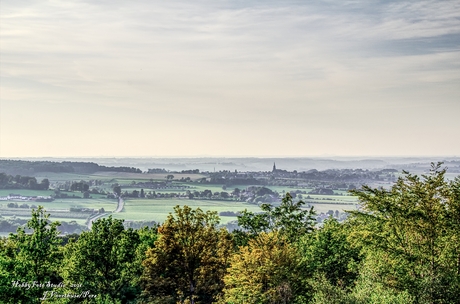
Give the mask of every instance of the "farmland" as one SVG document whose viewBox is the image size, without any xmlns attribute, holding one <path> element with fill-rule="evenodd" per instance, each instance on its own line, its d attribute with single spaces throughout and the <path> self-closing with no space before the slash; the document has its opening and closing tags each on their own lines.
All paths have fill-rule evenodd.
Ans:
<svg viewBox="0 0 460 304">
<path fill-rule="evenodd" d="M 17 202 L 18 204 L 41 205 L 51 214 L 51 219 L 63 221 L 76 221 L 80 224 L 84 224 L 86 220 L 91 213 L 71 212 L 70 208 L 76 208 L 94 210 L 102 209 L 115 218 L 130 221 L 154 221 L 158 223 L 163 222 L 176 205 L 186 205 L 204 210 L 216 211 L 217 213 L 228 211 L 236 213 L 246 209 L 253 212 L 261 212 L 257 204 L 231 200 L 191 199 L 184 197 L 178 198 L 156 199 L 126 198 L 124 209 L 119 213 L 111 213 L 116 209 L 117 199 L 109 199 L 102 195 L 93 195 L 89 198 L 81 198 L 81 193 L 76 192 L 71 194 L 79 197 L 77 198 L 56 199 L 50 202 L 40 202 L 13 200 L 8 202 Z M 325 213 L 331 210 L 342 212 L 355 209 L 356 197 L 346 195 L 303 195 L 306 206 L 313 206 L 317 214 Z M 31 210 L 23 208 L 6 208 L 7 203 L 5 200 L 0 206 L 0 211 L 5 220 L 13 215 L 19 218 L 30 218 Z M 177 183 L 176 187 L 187 186 L 194 191 L 203 190 L 210 190 L 214 192 L 222 192 L 222 186 L 213 185 L 209 187 L 206 185 L 190 186 Z M 48 196 L 54 194 L 54 191 L 21 190 L 14 191 L 25 196 Z M 237 219 L 235 216 L 221 216 L 221 224 L 226 224 Z M 282 193 L 294 190 L 280 187 L 272 187 Z M 13 191 L 9 190 L 0 190 L 0 195 L 7 195 Z M 156 192 L 167 194 L 172 190 L 162 189 Z M 131 191 L 138 188 L 127 187 L 122 191 Z M 229 193 L 239 186 L 226 188 Z M 174 193 L 181 193 L 185 196 L 185 190 L 179 191 L 173 190 Z"/>
<path fill-rule="evenodd" d="M 51 214 L 51 219 L 58 219 L 62 221 L 76 221 L 80 224 L 85 224 L 90 216 L 102 215 L 130 221 L 148 221 L 163 222 L 176 205 L 185 205 L 221 213 L 221 225 L 236 221 L 236 213 L 246 209 L 253 212 L 260 212 L 260 205 L 264 203 L 277 205 L 288 192 L 293 196 L 294 201 L 301 200 L 305 202 L 304 208 L 314 207 L 319 223 L 332 214 L 341 221 L 346 217 L 345 211 L 358 209 L 357 198 L 350 195 L 349 190 L 364 184 L 389 188 L 402 173 L 395 169 L 370 170 L 366 169 L 337 169 L 321 171 L 313 169 L 301 172 L 278 169 L 274 166 L 272 171 L 240 172 L 236 170 L 210 171 L 202 172 L 197 169 L 180 171 L 170 171 L 162 168 L 143 171 L 132 167 L 105 167 L 92 163 L 52 163 L 46 162 L 41 164 L 51 168 L 72 166 L 77 172 L 36 172 L 30 176 L 6 175 L 0 172 L 7 183 L 0 188 L 0 215 L 5 219 L 30 217 L 31 209 L 41 205 Z M 20 166 L 18 172 L 30 171 L 30 167 L 37 167 L 31 162 L 23 162 L 5 161 L 10 174 L 14 174 L 14 166 Z M 121 212 L 115 213 L 118 201 L 117 196 L 123 197 L 124 207 Z M 459 174 L 454 171 L 446 176 L 452 179 Z M 112 170 L 88 172 L 89 168 Z M 49 185 L 48 190 L 40 190 L 33 184 L 42 188 Z M 417 166 L 418 171 L 425 167 Z M 123 163 L 128 166 L 133 164 Z"/>
<path fill-rule="evenodd" d="M 193 208 L 200 208 L 205 211 L 215 211 L 219 212 L 226 211 L 238 212 L 247 209 L 248 211 L 259 212 L 260 208 L 256 205 L 242 202 L 226 201 L 200 200 L 178 199 L 156 199 L 154 200 L 129 200 L 125 201 L 125 207 L 123 211 L 112 216 L 116 218 L 136 221 L 141 220 L 152 220 L 159 223 L 163 222 L 176 205 L 182 206 L 187 205 Z M 236 217 L 221 217 L 221 223 L 225 224 L 230 221 L 236 220 Z"/>
<path fill-rule="evenodd" d="M 49 196 L 55 193 L 51 190 L 40 190 L 20 189 L 0 189 L 0 197 L 5 197 L 11 194 L 19 194 L 25 196 Z"/>
<path fill-rule="evenodd" d="M 71 166 L 83 172 L 37 172 L 29 176 L 5 175 L 3 179 L 9 181 L 9 188 L 0 189 L 0 214 L 5 219 L 10 218 L 14 215 L 18 218 L 30 217 L 30 209 L 41 205 L 50 213 L 52 218 L 83 223 L 91 216 L 99 215 L 110 216 L 128 221 L 148 221 L 163 222 L 176 205 L 184 205 L 222 213 L 221 223 L 225 224 L 236 220 L 236 213 L 245 209 L 255 212 L 260 212 L 260 205 L 264 203 L 276 205 L 289 192 L 295 201 L 300 200 L 305 202 L 304 208 L 313 207 L 320 222 L 332 213 L 339 219 L 345 218 L 345 211 L 357 209 L 357 199 L 347 191 L 364 184 L 389 187 L 401 173 L 393 169 L 376 170 L 346 169 L 318 171 L 314 169 L 300 172 L 277 169 L 273 166 L 273 171 L 245 172 L 231 171 L 201 172 L 197 169 L 179 172 L 162 169 L 155 169 L 144 171 L 130 167 L 105 167 L 90 163 L 77 163 L 67 162 L 62 164 L 56 163 L 46 163 L 42 166 Z M 118 213 L 114 213 L 118 204 L 117 195 L 124 199 L 124 209 Z M 29 162 L 21 170 L 29 172 L 33 164 Z M 94 167 L 113 171 L 84 171 Z M 8 161 L 10 171 L 16 163 Z M 49 190 L 41 190 L 44 186 Z"/>
<path fill-rule="evenodd" d="M 199 208 L 205 211 L 214 211 L 219 212 L 230 211 L 236 213 L 246 209 L 253 212 L 260 212 L 261 210 L 259 206 L 255 204 L 249 204 L 244 202 L 226 201 L 202 200 L 176 199 L 162 199 L 148 200 L 134 199 L 125 201 L 125 206 L 123 211 L 112 215 L 114 218 L 132 221 L 153 221 L 160 223 L 165 220 L 169 213 L 173 213 L 173 210 L 176 205 L 184 206 L 185 205 L 195 208 Z M 350 202 L 350 204 L 339 204 L 317 203 L 312 203 L 311 205 L 317 213 L 325 213 L 330 210 L 342 212 L 356 209 L 355 204 Z M 220 216 L 221 224 L 225 224 L 231 221 L 235 221 L 237 217 L 231 216 Z"/>
</svg>

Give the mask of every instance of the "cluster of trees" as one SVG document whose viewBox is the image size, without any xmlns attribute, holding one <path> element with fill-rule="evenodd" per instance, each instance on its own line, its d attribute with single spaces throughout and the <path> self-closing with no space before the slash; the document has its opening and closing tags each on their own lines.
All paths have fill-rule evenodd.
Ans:
<svg viewBox="0 0 460 304">
<path fill-rule="evenodd" d="M 90 230 L 63 245 L 57 234 L 57 223 L 50 223 L 42 207 L 35 211 L 27 226 L 35 232 L 27 235 L 21 227 L 17 233 L 0 242 L 0 301 L 4 303 L 38 303 L 46 291 L 61 294 L 87 294 L 79 298 L 50 298 L 49 303 L 299 303 L 458 303 L 460 286 L 460 179 L 448 182 L 444 177 L 445 171 L 434 165 L 430 174 L 420 177 L 405 173 L 390 190 L 366 188 L 354 191 L 361 201 L 362 210 L 351 212 L 350 216 L 343 224 L 330 217 L 321 228 L 315 226 L 313 209 L 304 209 L 302 201 L 293 201 L 291 194 L 286 194 L 279 206 L 263 204 L 259 213 L 244 211 L 238 217 L 239 230 L 231 232 L 219 227 L 219 218 L 215 212 L 176 206 L 175 210 L 158 229 L 145 228 L 137 230 L 124 227 L 122 221 L 109 218 L 96 221 Z M 64 287 L 52 289 L 46 286 L 27 289 L 14 287 L 13 281 L 62 283 Z"/>
<path fill-rule="evenodd" d="M 53 196 L 55 199 L 62 198 L 60 199 L 75 198 L 81 198 L 81 196 L 75 195 L 73 192 L 70 196 L 68 193 L 62 192 L 60 190 L 56 190 L 53 192 L 55 192 Z"/>
<path fill-rule="evenodd" d="M 162 168 L 150 168 L 152 169 L 148 169 L 147 173 L 167 173 L 172 172 Z M 200 170 L 198 169 L 191 169 L 187 170 L 182 170 L 179 172 L 174 171 L 173 173 L 191 174 L 199 174 L 200 172 Z"/>
<path fill-rule="evenodd" d="M 240 190 L 239 188 L 235 188 L 232 192 L 222 191 L 213 191 L 206 189 L 202 191 L 194 190 L 186 190 L 186 193 L 176 192 L 164 193 L 152 191 L 145 192 L 143 188 L 139 190 L 126 191 L 122 192 L 121 186 L 117 185 L 113 187 L 113 191 L 117 196 L 121 196 L 127 198 L 146 198 L 150 199 L 161 198 L 177 198 L 200 199 L 225 200 L 230 200 L 247 201 L 253 203 L 271 203 L 279 201 L 279 194 L 265 187 L 256 186 L 250 187 L 247 189 Z M 225 185 L 222 189 L 226 189 Z M 293 198 L 297 195 L 293 194 Z"/>
<path fill-rule="evenodd" d="M 27 223 L 27 220 L 19 218 L 12 218 L 8 219 L 0 218 L 0 231 L 3 232 L 16 232 L 18 228 L 19 227 Z"/>
<path fill-rule="evenodd" d="M 117 196 L 121 196 L 127 198 L 146 198 L 150 199 L 163 198 L 177 198 L 200 199 L 225 200 L 230 200 L 245 201 L 251 203 L 275 203 L 280 201 L 280 194 L 277 192 L 262 186 L 252 186 L 242 190 L 238 188 L 233 189 L 231 192 L 225 191 L 213 191 L 206 189 L 202 191 L 194 190 L 188 190 L 184 193 L 178 192 L 172 192 L 166 193 L 151 191 L 144 191 L 144 189 L 128 191 L 126 190 L 122 192 L 121 186 L 117 185 L 113 187 L 113 191 Z M 292 197 L 302 199 L 301 193 L 306 194 L 306 191 L 296 190 L 298 191 L 291 191 L 290 193 Z M 225 184 L 221 189 L 226 190 Z M 323 190 L 322 194 L 329 193 Z M 90 193 L 94 193 L 92 189 Z"/>
<path fill-rule="evenodd" d="M 65 164 L 57 162 L 47 161 L 35 161 L 13 160 L 0 160 L 0 171 L 12 173 L 29 174 L 37 172 L 57 172 L 55 173 L 64 172 L 74 172 L 73 167 L 69 164 Z"/>
<path fill-rule="evenodd" d="M 48 190 L 50 185 L 49 179 L 44 178 L 39 184 L 35 177 L 27 176 L 15 175 L 15 176 L 4 173 L 0 173 L 0 189 L 23 189 L 44 190 Z"/>
<path fill-rule="evenodd" d="M 40 172 L 72 173 L 92 173 L 100 171 L 126 172 L 133 173 L 143 173 L 140 169 L 132 167 L 110 167 L 101 165 L 91 162 L 75 162 L 65 161 L 61 162 L 45 161 L 35 161 L 13 160 L 0 160 L 0 171 L 5 172 L 23 172 L 20 174 L 30 174 Z"/>
<path fill-rule="evenodd" d="M 21 227 L 25 227 L 28 221 L 27 219 L 17 218 L 18 217 L 2 218 L 0 215 L 0 232 L 14 233 Z M 58 231 L 62 234 L 65 233 L 69 234 L 78 233 L 87 230 L 86 226 L 78 224 L 76 221 L 62 221 L 58 227 Z M 26 228 L 25 233 L 31 233 L 34 231 Z"/>
<path fill-rule="evenodd" d="M 70 190 L 73 191 L 77 191 L 84 192 L 89 191 L 89 184 L 83 181 L 79 181 L 81 182 L 73 182 L 71 185 Z"/>
<path fill-rule="evenodd" d="M 306 172 L 302 172 L 296 173 L 296 177 L 308 180 L 332 181 L 336 182 L 341 181 L 345 182 L 365 180 L 375 180 L 379 181 L 386 180 L 393 180 L 395 177 L 394 173 L 398 171 L 394 169 L 390 169 L 374 170 L 373 171 L 361 169 L 332 169 L 320 171 L 314 169 Z"/>
<path fill-rule="evenodd" d="M 256 185 L 263 184 L 261 180 L 254 178 L 251 172 L 243 175 L 238 174 L 237 172 L 233 173 L 229 171 L 222 171 L 215 173 L 210 173 L 209 181 L 205 179 L 202 183 L 217 184 L 224 184 L 228 186 L 237 185 Z"/>
<path fill-rule="evenodd" d="M 173 185 L 171 181 L 155 181 L 151 178 L 148 182 L 144 182 L 140 181 L 138 182 L 132 181 L 130 185 L 128 186 L 133 187 L 141 188 L 158 189 L 162 189 L 179 187 L 180 188 L 186 188 L 182 185 Z M 116 186 L 115 183 L 112 187 Z"/>
<path fill-rule="evenodd" d="M 120 167 L 116 167 L 112 166 L 110 167 L 101 165 L 91 162 L 71 162 L 65 161 L 61 163 L 64 165 L 68 165 L 72 167 L 76 173 L 92 173 L 100 171 L 109 172 L 116 172 L 137 173 L 142 173 L 142 172 L 139 168 L 122 166 Z"/>
<path fill-rule="evenodd" d="M 154 221 L 126 221 L 123 223 L 125 228 L 142 229 L 140 228 L 149 227 L 159 227 L 158 223 Z"/>
<path fill-rule="evenodd" d="M 181 173 L 186 174 L 199 174 L 200 172 L 200 170 L 198 169 L 193 169 L 189 170 L 182 170 Z"/>
<path fill-rule="evenodd" d="M 81 183 L 86 184 L 91 188 L 91 191 L 95 190 L 97 191 L 101 191 L 101 187 L 104 183 L 104 181 L 100 180 L 91 180 L 85 181 L 86 180 L 82 180 L 78 181 L 66 181 L 56 182 L 53 184 L 53 188 L 57 190 L 70 191 L 75 191 L 70 188 L 75 187 L 73 184 L 77 183 Z"/>
<path fill-rule="evenodd" d="M 29 206 L 29 205 L 25 203 L 19 204 L 16 202 L 11 202 L 7 204 L 7 207 L 10 208 L 24 208 L 26 209 L 33 208 L 31 209 L 36 208 L 38 207 L 35 205 L 33 205 Z"/>
<path fill-rule="evenodd" d="M 148 169 L 147 173 L 151 174 L 160 173 L 168 173 L 168 171 L 166 169 L 162 168 L 151 168 L 149 169 Z"/>
<path fill-rule="evenodd" d="M 246 201 L 252 203 L 259 203 L 263 202 L 268 203 L 272 203 L 278 201 L 279 194 L 266 187 L 252 186 L 242 190 L 238 188 L 232 189 L 234 190 L 230 192 L 224 191 L 217 191 L 213 192 L 208 189 L 201 191 L 194 190 L 196 191 L 186 190 L 186 196 L 190 199 L 200 199 L 227 200 L 232 199 L 230 200 Z M 222 186 L 223 190 L 226 190 L 226 186 Z"/>
</svg>

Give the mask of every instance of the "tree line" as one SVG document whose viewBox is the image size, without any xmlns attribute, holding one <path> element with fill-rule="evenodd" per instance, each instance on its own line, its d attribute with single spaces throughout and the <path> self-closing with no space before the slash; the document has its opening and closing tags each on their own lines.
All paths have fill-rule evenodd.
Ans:
<svg viewBox="0 0 460 304">
<path fill-rule="evenodd" d="M 15 174 L 19 173 L 24 175 L 27 174 L 31 174 L 39 172 L 70 173 L 84 173 L 88 174 L 100 171 L 125 172 L 132 173 L 143 173 L 140 169 L 132 167 L 112 167 L 100 165 L 92 162 L 77 162 L 65 161 L 61 162 L 49 161 L 35 161 L 13 160 L 0 160 L 0 172 L 3 172 L 11 174 Z"/>
<path fill-rule="evenodd" d="M 15 176 L 4 173 L 0 173 L 0 189 L 23 189 L 44 190 L 48 190 L 50 185 L 49 179 L 45 178 L 39 184 L 35 177 L 27 176 L 15 175 Z"/>
<path fill-rule="evenodd" d="M 360 199 L 360 211 L 351 211 L 347 220 L 341 224 L 331 217 L 320 227 L 315 226 L 313 209 L 305 209 L 303 201 L 295 201 L 287 193 L 279 206 L 261 204 L 261 212 L 255 213 L 244 211 L 237 217 L 240 229 L 229 233 L 225 228 L 219 228 L 219 218 L 216 212 L 177 206 L 164 223 L 156 227 L 138 229 L 124 228 L 123 221 L 110 218 L 97 220 L 90 230 L 74 238 L 61 238 L 57 232 L 58 222 L 49 222 L 47 213 L 40 207 L 32 212 L 32 218 L 26 226 L 34 232 L 27 235 L 23 227 L 0 242 L 0 302 L 5 303 L 41 303 L 40 298 L 49 303 L 283 303 L 459 303 L 460 275 L 460 178 L 450 181 L 445 179 L 445 170 L 437 164 L 428 175 L 416 176 L 405 172 L 390 189 L 364 187 L 352 192 Z M 20 284 L 37 282 L 35 288 Z"/>
</svg>

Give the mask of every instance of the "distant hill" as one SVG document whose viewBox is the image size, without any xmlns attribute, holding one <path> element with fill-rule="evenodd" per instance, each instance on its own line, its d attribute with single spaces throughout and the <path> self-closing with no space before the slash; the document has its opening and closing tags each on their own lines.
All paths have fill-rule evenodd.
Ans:
<svg viewBox="0 0 460 304">
<path fill-rule="evenodd" d="M 201 172 L 211 172 L 224 170 L 245 172 L 264 171 L 271 171 L 274 163 L 278 169 L 291 171 L 296 170 L 300 172 L 314 169 L 318 170 L 339 169 L 393 169 L 414 171 L 419 172 L 429 170 L 431 162 L 441 161 L 449 168 L 449 172 L 460 172 L 460 157 L 332 157 L 328 158 L 318 157 L 285 157 L 260 158 L 256 157 L 232 157 L 170 158 L 146 158 L 26 158 L 19 160 L 0 160 L 0 172 L 4 172 L 12 167 L 21 168 L 26 171 L 21 174 L 28 174 L 50 170 L 50 172 L 65 172 L 90 173 L 98 171 L 127 172 L 146 172 L 152 168 L 164 169 L 168 171 L 197 170 Z"/>
<path fill-rule="evenodd" d="M 101 171 L 118 172 L 139 173 L 143 173 L 140 169 L 132 167 L 110 167 L 91 162 L 81 162 L 61 161 L 63 162 L 36 160 L 38 161 L 16 160 L 7 160 L 0 160 L 0 172 L 14 175 L 19 174 L 19 175 L 32 174 L 42 172 L 71 173 L 92 173 Z"/>
</svg>

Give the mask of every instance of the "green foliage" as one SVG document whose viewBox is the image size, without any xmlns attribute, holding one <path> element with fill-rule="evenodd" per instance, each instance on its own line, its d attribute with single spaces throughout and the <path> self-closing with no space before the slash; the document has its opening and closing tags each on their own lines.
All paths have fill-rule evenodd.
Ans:
<svg viewBox="0 0 460 304">
<path fill-rule="evenodd" d="M 262 232 L 255 238 L 249 241 L 248 245 L 240 248 L 240 251 L 234 254 L 231 260 L 231 264 L 228 270 L 228 274 L 224 277 L 225 285 L 223 303 L 232 303 L 236 304 L 251 303 L 298 303 L 305 291 L 302 277 L 303 273 L 299 267 L 300 261 L 300 257 L 295 247 L 290 244 L 287 239 L 278 232 L 274 231 L 268 233 Z"/>
<path fill-rule="evenodd" d="M 14 176 L 6 174 L 7 173 L 0 172 L 0 189 L 23 189 L 44 190 L 48 190 L 50 183 L 48 179 L 43 179 L 39 184 L 36 178 L 32 176 L 24 176 L 18 175 Z"/>
<path fill-rule="evenodd" d="M 226 269 L 227 263 L 233 244 L 230 236 L 226 230 L 216 228 L 219 222 L 216 212 L 203 212 L 200 208 L 192 210 L 189 206 L 176 206 L 174 215 L 170 214 L 167 220 L 159 229 L 159 237 L 154 246 L 147 251 L 147 258 L 143 263 L 145 267 L 142 279 L 144 288 L 144 295 L 147 300 L 160 303 L 174 303 L 187 300 L 191 303 L 210 303 L 219 296 L 223 287 L 222 279 Z"/>
<path fill-rule="evenodd" d="M 390 190 L 380 189 L 374 189 L 364 186 L 362 190 L 352 191 L 361 200 L 363 211 L 353 212 L 352 222 L 356 228 L 350 238 L 357 244 L 363 247 L 368 258 L 378 256 L 378 259 L 373 259 L 372 268 L 377 283 L 397 291 L 407 290 L 417 303 L 453 303 L 457 301 L 460 286 L 460 178 L 449 182 L 444 179 L 445 171 L 440 169 L 441 163 L 433 166 L 430 174 L 419 177 L 406 172 Z"/>
<path fill-rule="evenodd" d="M 414 300 L 407 291 L 399 292 L 393 290 L 385 287 L 381 284 L 373 282 L 369 280 L 359 281 L 355 288 L 353 288 L 351 292 L 339 286 L 333 285 L 325 276 L 319 275 L 309 282 L 315 292 L 310 303 L 313 304 L 410 304 L 414 303 Z"/>
<path fill-rule="evenodd" d="M 378 304 L 382 303 L 389 304 L 395 303 L 400 304 L 406 304 L 415 303 L 415 297 L 411 295 L 407 290 L 400 290 L 393 288 L 386 283 L 389 283 L 380 281 L 378 276 L 381 271 L 376 271 L 376 264 L 380 263 L 384 267 L 388 269 L 385 263 L 381 263 L 385 260 L 384 255 L 374 253 L 374 254 L 367 256 L 365 261 L 361 264 L 360 271 L 360 275 L 356 282 L 356 284 L 349 296 L 353 303 L 363 303 Z"/>
<path fill-rule="evenodd" d="M 113 192 L 117 195 L 115 196 L 120 197 L 121 193 L 121 187 L 118 185 L 117 185 L 113 187 Z"/>
<path fill-rule="evenodd" d="M 294 202 L 291 195 L 287 193 L 281 202 L 280 206 L 274 207 L 268 204 L 262 204 L 261 208 L 263 212 L 257 214 L 244 210 L 238 218 L 238 224 L 247 232 L 249 236 L 254 237 L 262 232 L 277 231 L 286 236 L 288 240 L 295 241 L 298 237 L 306 234 L 312 231 L 314 223 L 314 214 L 313 207 L 308 210 L 302 210 L 303 201 Z M 241 245 L 245 244 L 248 240 L 241 239 Z M 242 233 L 236 232 L 240 237 Z"/>
<path fill-rule="evenodd" d="M 40 205 L 37 210 L 32 210 L 32 218 L 27 223 L 26 227 L 32 230 L 32 233 L 27 234 L 24 227 L 19 227 L 16 234 L 11 234 L 8 240 L 2 240 L 0 251 L 0 300 L 4 303 L 39 303 L 44 291 L 48 289 L 45 287 L 23 288 L 15 287 L 13 282 L 21 283 L 26 282 L 30 283 L 34 282 L 46 284 L 48 282 L 54 284 L 58 284 L 61 280 L 58 274 L 60 264 L 62 257 L 59 247 L 61 240 L 58 236 L 57 226 L 59 226 L 59 222 L 49 222 L 47 213 Z"/>
<path fill-rule="evenodd" d="M 302 261 L 306 272 L 313 276 L 319 276 L 324 277 L 334 286 L 346 287 L 351 286 L 357 277 L 358 273 L 357 266 L 361 261 L 360 250 L 351 246 L 347 239 L 350 229 L 349 225 L 338 223 L 336 219 L 331 218 L 326 220 L 321 228 L 308 235 L 304 236 L 297 244 L 302 255 Z"/>
<path fill-rule="evenodd" d="M 350 294 L 346 290 L 339 286 L 333 284 L 328 280 L 324 274 L 314 276 L 314 279 L 309 280 L 309 284 L 312 288 L 314 292 L 312 299 L 310 302 L 312 304 L 349 304 L 353 303 Z"/>
<path fill-rule="evenodd" d="M 116 299 L 126 302 L 135 299 L 140 292 L 137 279 L 140 275 L 142 270 L 140 266 L 139 248 L 142 243 L 141 238 L 137 232 L 131 229 L 125 229 L 122 220 L 118 220 L 110 218 L 97 220 L 93 225 L 91 231 L 82 233 L 76 242 L 71 242 L 66 245 L 64 275 L 66 286 L 82 284 L 78 291 L 89 291 L 94 295 L 100 295 L 112 301 Z M 143 239 L 149 238 L 144 235 Z"/>
</svg>

